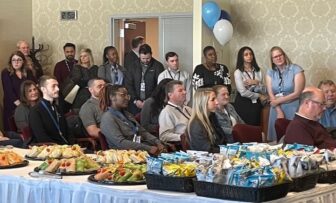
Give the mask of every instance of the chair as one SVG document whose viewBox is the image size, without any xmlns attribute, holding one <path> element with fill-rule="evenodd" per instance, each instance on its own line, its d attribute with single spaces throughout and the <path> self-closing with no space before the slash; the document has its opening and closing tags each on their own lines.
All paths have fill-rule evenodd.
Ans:
<svg viewBox="0 0 336 203">
<path fill-rule="evenodd" d="M 190 148 L 188 136 L 186 133 L 182 133 L 180 137 L 181 141 L 182 150 L 185 151 L 189 150 Z"/>
<path fill-rule="evenodd" d="M 8 118 L 9 127 L 10 131 L 17 132 L 18 130 L 18 129 L 15 122 L 14 116 L 12 116 Z"/>
<path fill-rule="evenodd" d="M 262 136 L 262 130 L 260 126 L 255 126 L 244 124 L 237 124 L 233 127 L 232 132 L 233 138 L 235 142 L 245 143 L 252 142 L 261 142 L 263 141 Z"/>
<path fill-rule="evenodd" d="M 280 139 L 285 135 L 287 127 L 290 122 L 290 120 L 283 118 L 278 118 L 277 120 L 276 118 L 275 125 L 275 129 L 277 137 L 277 138 L 278 143 Z"/>
<path fill-rule="evenodd" d="M 102 132 L 99 132 L 99 136 L 98 139 L 102 150 L 106 150 L 109 149 L 105 136 Z"/>
</svg>

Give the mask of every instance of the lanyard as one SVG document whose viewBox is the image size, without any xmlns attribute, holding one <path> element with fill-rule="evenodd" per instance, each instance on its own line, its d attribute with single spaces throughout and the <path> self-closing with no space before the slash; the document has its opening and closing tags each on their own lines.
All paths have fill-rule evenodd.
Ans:
<svg viewBox="0 0 336 203">
<path fill-rule="evenodd" d="M 255 80 L 255 72 L 253 69 L 252 74 L 253 77 L 251 78 L 250 74 L 246 71 L 244 71 L 249 78 L 253 80 Z"/>
<path fill-rule="evenodd" d="M 48 113 L 54 124 L 58 131 L 60 136 L 65 142 L 66 143 L 68 143 L 68 141 L 64 138 L 62 133 L 60 129 L 59 120 L 58 114 L 56 110 L 56 112 L 57 122 L 56 120 L 52 114 L 50 110 L 47 106 L 45 102 L 46 101 L 41 100 L 41 103 L 42 105 Z"/>
<path fill-rule="evenodd" d="M 233 125 L 232 121 L 231 116 L 229 112 L 229 111 L 224 108 L 225 113 L 228 115 L 230 122 L 232 128 L 232 123 Z"/>
<path fill-rule="evenodd" d="M 180 112 L 183 116 L 189 120 L 191 115 L 190 114 L 187 110 L 188 109 L 185 109 L 186 113 L 186 114 L 179 108 L 178 107 L 168 103 L 168 105 L 173 107 Z"/>
<path fill-rule="evenodd" d="M 175 79 L 172 75 L 170 71 L 171 70 L 167 70 L 171 78 L 171 79 L 175 80 Z M 176 80 L 180 81 L 180 70 L 178 73 L 178 79 Z M 176 75 L 176 74 L 175 73 L 175 75 Z"/>
<path fill-rule="evenodd" d="M 111 63 L 111 68 L 112 78 L 111 76 L 112 81 L 110 81 L 114 84 L 118 84 L 119 83 L 118 79 L 119 81 L 118 72 L 118 68 L 116 63 L 114 67 Z M 112 77 L 113 78 L 114 75 L 114 81 L 113 81 Z"/>
<path fill-rule="evenodd" d="M 278 86 L 279 88 L 279 93 L 282 93 L 283 91 L 283 85 L 284 81 L 283 80 L 283 76 L 279 69 L 277 69 L 278 71 L 280 81 Z"/>
</svg>

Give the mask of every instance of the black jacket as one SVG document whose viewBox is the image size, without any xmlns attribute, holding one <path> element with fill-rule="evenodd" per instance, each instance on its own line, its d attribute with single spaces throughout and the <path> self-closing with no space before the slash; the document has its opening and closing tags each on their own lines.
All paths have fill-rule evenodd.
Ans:
<svg viewBox="0 0 336 203">
<path fill-rule="evenodd" d="M 131 96 L 131 99 L 132 103 L 134 100 L 140 100 L 140 86 L 142 75 L 142 67 L 139 59 L 133 63 L 133 65 L 128 70 L 127 68 L 126 79 L 125 83 L 128 91 Z M 164 70 L 163 64 L 153 58 L 152 59 L 146 71 L 144 76 L 145 84 L 145 95 L 146 99 L 151 96 L 151 94 L 154 90 L 156 88 L 159 74 Z"/>
<path fill-rule="evenodd" d="M 69 144 L 68 133 L 66 121 L 64 116 L 61 112 L 56 115 L 51 109 L 51 105 L 49 101 L 42 99 L 42 101 L 38 102 L 35 106 L 31 108 L 29 115 L 29 125 L 33 133 L 33 137 L 32 142 L 53 142 L 59 144 Z M 54 117 L 57 123 L 57 116 L 58 116 L 60 129 L 62 133 L 63 139 L 59 133 L 59 132 L 50 115 L 41 102 L 44 102 Z M 59 112 L 58 108 L 54 104 L 54 108 Z"/>
</svg>

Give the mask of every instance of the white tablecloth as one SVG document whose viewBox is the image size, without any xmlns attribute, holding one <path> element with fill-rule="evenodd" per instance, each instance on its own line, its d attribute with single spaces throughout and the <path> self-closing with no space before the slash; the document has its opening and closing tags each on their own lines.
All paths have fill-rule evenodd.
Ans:
<svg viewBox="0 0 336 203">
<path fill-rule="evenodd" d="M 50 202 L 75 203 L 103 203 L 107 202 L 130 203 L 152 203 L 167 202 L 176 203 L 219 202 L 235 202 L 233 201 L 222 200 L 197 196 L 193 193 L 183 193 L 154 190 L 148 190 L 146 185 L 130 186 L 108 186 L 92 184 L 87 181 L 87 176 L 63 176 L 63 179 L 57 179 L 35 178 L 31 177 L 27 174 L 42 162 L 38 161 L 31 161 L 27 167 L 12 169 L 0 169 L 0 203 L 40 203 Z M 290 193 L 284 198 L 273 201 L 271 202 L 301 202 L 305 203 L 318 202 L 323 202 L 327 203 L 336 201 L 336 185 L 320 184 L 316 188 L 300 193 Z M 22 155 L 26 154 L 26 150 L 18 149 L 14 149 Z"/>
</svg>

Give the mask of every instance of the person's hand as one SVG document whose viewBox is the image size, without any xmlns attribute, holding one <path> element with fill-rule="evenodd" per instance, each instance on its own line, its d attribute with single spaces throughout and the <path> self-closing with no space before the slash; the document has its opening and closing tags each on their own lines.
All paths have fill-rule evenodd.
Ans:
<svg viewBox="0 0 336 203">
<path fill-rule="evenodd" d="M 135 106 L 136 104 L 137 108 L 142 109 L 143 108 L 143 104 L 144 102 L 140 100 L 137 100 L 135 103 Z"/>
<path fill-rule="evenodd" d="M 152 146 L 149 151 L 150 154 L 153 155 L 158 155 L 160 152 L 158 148 L 159 147 L 153 146 Z"/>
<path fill-rule="evenodd" d="M 4 137 L 0 137 L 0 141 L 4 141 L 9 140 L 9 139 L 10 138 L 6 137 L 2 136 Z"/>
<path fill-rule="evenodd" d="M 247 79 L 244 81 L 244 85 L 249 86 L 254 85 L 258 85 L 259 83 L 259 81 L 257 80 Z"/>
<path fill-rule="evenodd" d="M 167 149 L 166 148 L 163 144 L 159 143 L 161 144 L 157 144 L 157 148 L 159 149 L 160 153 L 163 152 L 167 152 Z"/>
<path fill-rule="evenodd" d="M 271 106 L 275 107 L 279 105 L 280 104 L 278 100 L 276 99 L 272 99 L 274 100 L 270 100 L 270 102 Z"/>
</svg>

